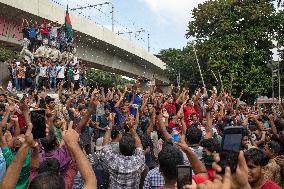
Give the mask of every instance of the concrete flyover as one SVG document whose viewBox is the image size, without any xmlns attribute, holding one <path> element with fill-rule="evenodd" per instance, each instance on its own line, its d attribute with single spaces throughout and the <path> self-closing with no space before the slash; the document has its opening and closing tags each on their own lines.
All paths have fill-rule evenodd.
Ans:
<svg viewBox="0 0 284 189">
<path fill-rule="evenodd" d="M 74 44 L 77 49 L 77 56 L 85 62 L 91 67 L 116 73 L 131 77 L 135 77 L 140 76 L 146 79 L 151 79 L 155 78 L 157 84 L 166 84 L 170 82 L 164 73 L 165 63 L 152 54 L 107 29 L 98 26 L 89 20 L 77 14 L 70 12 L 71 21 L 74 31 Z M 65 9 L 47 0 L 0 0 L 0 46 L 6 45 L 5 46 L 19 50 L 21 49 L 20 45 L 22 38 L 21 28 L 20 26 L 22 18 L 32 19 L 42 23 L 43 18 L 53 22 L 64 23 L 65 13 Z"/>
</svg>

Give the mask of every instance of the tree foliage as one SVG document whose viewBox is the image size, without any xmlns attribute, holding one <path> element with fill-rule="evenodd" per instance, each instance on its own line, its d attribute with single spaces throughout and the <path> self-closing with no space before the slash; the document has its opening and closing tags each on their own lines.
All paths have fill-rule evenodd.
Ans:
<svg viewBox="0 0 284 189">
<path fill-rule="evenodd" d="M 279 21 L 273 1 L 265 0 L 248 0 L 244 1 L 230 0 L 218 0 L 216 1 L 208 1 L 200 5 L 193 10 L 193 20 L 189 22 L 187 36 L 196 38 L 198 48 L 205 49 L 205 55 L 207 58 L 208 65 L 212 70 L 221 74 L 224 88 L 234 94 L 238 94 L 242 90 L 251 94 L 264 94 L 270 91 L 271 71 L 267 66 L 271 59 L 272 53 L 271 49 L 274 47 L 273 40 L 275 40 L 274 33 L 277 32 Z"/>
<path fill-rule="evenodd" d="M 93 69 L 88 72 L 87 71 L 87 76 L 88 86 L 95 87 L 99 87 L 110 88 L 117 85 L 132 84 L 134 83 L 134 80 L 129 80 L 124 78 L 120 75 L 100 70 L 97 70 Z"/>
<path fill-rule="evenodd" d="M 195 40 L 195 46 L 205 80 L 206 85 L 215 85 L 216 81 L 213 72 L 220 81 L 220 75 L 224 89 L 236 96 L 243 90 L 248 95 L 266 95 L 271 92 L 271 71 L 267 64 L 271 63 L 272 53 L 271 49 L 275 48 L 274 41 L 284 41 L 284 17 L 283 12 L 276 12 L 275 1 L 271 0 L 209 0 L 195 8 L 192 13 L 192 18 L 188 25 L 187 37 Z M 182 49 L 172 49 L 162 50 L 160 53 L 161 58 L 167 63 L 170 79 L 174 82 L 178 71 L 181 70 L 181 77 L 184 82 L 195 83 L 200 86 L 201 81 L 194 57 L 191 42 L 187 46 Z"/>
<path fill-rule="evenodd" d="M 16 52 L 5 48 L 0 48 L 0 61 L 2 62 L 6 61 L 10 59 L 17 59 L 18 57 L 19 56 L 15 53 Z"/>
<path fill-rule="evenodd" d="M 188 43 L 184 48 L 180 49 L 175 49 L 173 48 L 161 50 L 158 56 L 160 58 L 166 63 L 167 70 L 167 74 L 171 82 L 175 83 L 176 86 L 177 84 L 177 78 L 180 74 L 181 81 L 180 79 L 180 85 L 183 87 L 188 87 L 192 89 L 194 89 L 203 85 L 202 82 L 198 67 L 197 61 L 195 57 L 194 51 L 194 47 L 192 43 Z M 208 71 L 207 66 L 206 64 L 202 64 L 201 67 L 202 73 L 204 77 L 206 83 L 210 85 L 215 83 L 209 80 L 214 80 Z M 200 54 L 198 51 L 198 55 Z"/>
</svg>

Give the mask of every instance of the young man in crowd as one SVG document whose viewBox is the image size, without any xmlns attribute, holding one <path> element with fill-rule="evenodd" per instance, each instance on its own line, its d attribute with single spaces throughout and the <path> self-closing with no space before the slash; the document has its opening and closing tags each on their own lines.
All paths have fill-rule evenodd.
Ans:
<svg viewBox="0 0 284 189">
<path fill-rule="evenodd" d="M 125 188 L 123 189 L 132 188 L 139 188 L 139 185 L 142 171 L 144 170 L 145 162 L 145 158 L 143 148 L 140 140 L 136 132 L 137 125 L 131 125 L 129 132 L 123 136 L 119 142 L 119 154 L 115 153 L 110 145 L 109 145 L 111 137 L 111 132 L 114 122 L 114 114 L 111 114 L 109 121 L 109 126 L 107 129 L 103 142 L 103 146 L 102 152 L 105 154 L 103 158 L 104 162 L 109 166 L 110 176 L 110 184 L 109 188 L 114 189 Z M 116 162 L 115 164 L 112 162 Z"/>
<path fill-rule="evenodd" d="M 266 178 L 265 177 L 265 167 L 269 162 L 269 158 L 264 152 L 259 149 L 255 148 L 253 148 L 245 152 L 245 156 L 248 167 L 248 180 L 250 185 L 252 189 L 280 189 L 282 188 L 272 181 Z"/>
</svg>

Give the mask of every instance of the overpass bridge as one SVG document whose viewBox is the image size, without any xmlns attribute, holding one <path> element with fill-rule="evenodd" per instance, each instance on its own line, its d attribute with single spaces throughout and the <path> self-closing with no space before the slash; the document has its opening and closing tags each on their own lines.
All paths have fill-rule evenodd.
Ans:
<svg viewBox="0 0 284 189">
<path fill-rule="evenodd" d="M 74 45 L 77 49 L 77 57 L 86 62 L 89 67 L 95 68 L 116 73 L 130 77 L 135 77 L 139 76 L 146 79 L 152 79 L 154 78 L 157 84 L 167 84 L 169 81 L 164 72 L 165 68 L 165 63 L 152 54 L 114 33 L 108 29 L 97 26 L 97 25 L 84 17 L 71 12 L 69 12 L 74 32 Z M 21 49 L 20 43 L 23 37 L 21 31 L 21 25 L 22 18 L 30 19 L 38 21 L 38 23 L 42 23 L 44 17 L 48 21 L 57 22 L 60 24 L 64 24 L 65 14 L 65 9 L 47 0 L 0 0 L 0 46 L 5 46 L 20 51 Z"/>
</svg>

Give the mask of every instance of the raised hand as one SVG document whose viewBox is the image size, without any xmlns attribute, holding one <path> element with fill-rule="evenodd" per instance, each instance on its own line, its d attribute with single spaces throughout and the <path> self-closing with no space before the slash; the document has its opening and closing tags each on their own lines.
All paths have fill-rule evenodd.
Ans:
<svg viewBox="0 0 284 189">
<path fill-rule="evenodd" d="M 237 189 L 241 188 L 244 189 L 251 188 L 249 187 L 248 178 L 248 169 L 244 155 L 244 151 L 240 151 L 237 168 L 235 173 L 232 175 L 232 179 L 231 180 L 232 184 L 231 188 L 233 189 Z M 216 172 L 221 172 L 222 168 L 216 163 L 214 163 L 213 166 L 214 169 L 218 171 Z M 218 154 L 215 154 L 214 158 L 215 160 L 215 162 L 219 162 L 220 158 Z M 219 178 L 221 177 L 219 176 L 218 176 Z"/>
<path fill-rule="evenodd" d="M 10 117 L 10 121 L 11 119 L 14 123 L 18 122 L 18 118 L 17 115 L 11 115 Z"/>
<path fill-rule="evenodd" d="M 33 139 L 32 129 L 33 127 L 32 123 L 30 123 L 26 126 L 28 126 L 28 128 L 25 134 L 25 141 L 24 143 L 28 145 L 30 147 L 36 147 L 37 144 Z"/>
<path fill-rule="evenodd" d="M 92 93 L 90 101 L 90 108 L 94 108 L 93 109 L 97 107 L 97 105 L 99 105 L 100 104 L 98 95 L 99 93 L 99 91 L 95 89 Z"/>
<path fill-rule="evenodd" d="M 62 137 L 66 145 L 70 146 L 70 145 L 74 144 L 78 145 L 79 138 L 79 134 L 72 128 L 73 122 L 70 122 L 68 129 L 69 130 L 64 131 Z"/>
</svg>

